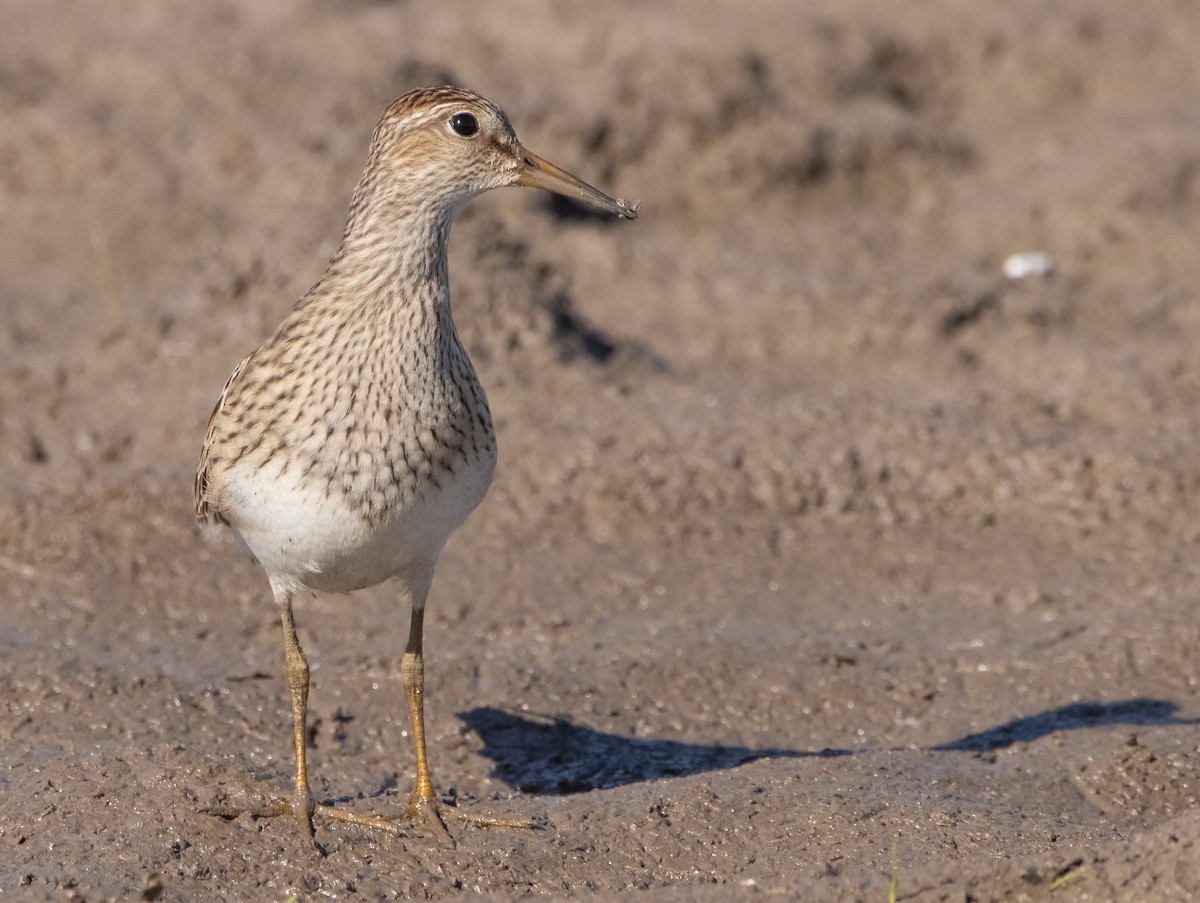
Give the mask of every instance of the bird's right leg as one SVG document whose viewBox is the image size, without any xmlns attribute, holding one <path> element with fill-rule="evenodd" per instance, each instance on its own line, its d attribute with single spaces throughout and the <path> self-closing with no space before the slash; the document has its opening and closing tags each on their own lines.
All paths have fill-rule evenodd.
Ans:
<svg viewBox="0 0 1200 903">
<path fill-rule="evenodd" d="M 292 707 L 295 768 L 293 811 L 300 821 L 304 833 L 311 841 L 314 837 L 313 818 L 315 803 L 308 781 L 306 758 L 306 719 L 310 671 L 304 654 L 298 640 L 292 610 L 292 596 L 290 592 L 276 590 L 276 600 L 279 605 L 284 635 L 287 678 Z"/>
<path fill-rule="evenodd" d="M 205 811 L 223 818 L 237 818 L 245 813 L 257 818 L 271 818 L 293 813 L 300 822 L 302 833 L 317 850 L 321 849 L 315 839 L 313 816 L 317 807 L 309 786 L 306 761 L 306 720 L 310 671 L 304 653 L 299 644 L 292 611 L 292 593 L 272 587 L 279 608 L 284 635 L 286 671 L 293 717 L 293 732 L 295 763 L 294 791 L 291 803 L 280 801 L 265 806 L 245 808 L 222 805 L 208 807 Z"/>
</svg>

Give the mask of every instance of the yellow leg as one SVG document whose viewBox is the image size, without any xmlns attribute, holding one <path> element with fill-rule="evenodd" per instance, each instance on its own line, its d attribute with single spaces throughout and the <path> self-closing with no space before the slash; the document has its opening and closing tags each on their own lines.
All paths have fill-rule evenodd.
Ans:
<svg viewBox="0 0 1200 903">
<path fill-rule="evenodd" d="M 455 843 L 446 825 L 432 783 L 426 748 L 423 706 L 424 684 L 423 649 L 423 604 L 413 604 L 409 638 L 401 663 L 401 678 L 412 726 L 417 772 L 416 783 L 408 798 L 405 813 L 411 819 L 422 819 L 445 841 L 454 847 Z M 527 820 L 513 820 L 471 815 L 459 815 L 463 820 L 481 827 L 503 827 L 532 829 L 539 826 Z"/>
<path fill-rule="evenodd" d="M 432 783 L 428 761 L 424 727 L 423 604 L 413 604 L 409 638 L 400 666 L 400 676 L 411 720 L 417 771 L 416 783 L 408 798 L 404 816 L 368 816 L 336 809 L 328 805 L 316 803 L 309 785 L 306 760 L 306 719 L 310 671 L 296 632 L 292 609 L 291 592 L 275 591 L 284 633 L 287 676 L 292 708 L 295 766 L 293 802 L 272 805 L 261 810 L 241 810 L 221 807 L 209 810 L 211 814 L 234 819 L 246 811 L 255 817 L 272 817 L 291 812 L 299 819 L 304 836 L 320 851 L 315 839 L 313 820 L 315 815 L 350 824 L 377 829 L 396 836 L 403 836 L 399 818 L 422 819 L 445 842 L 456 845 L 444 821 Z M 464 821 L 483 827 L 537 828 L 537 823 L 464 815 Z"/>
<path fill-rule="evenodd" d="M 409 639 L 400 666 L 401 680 L 411 720 L 417 770 L 416 783 L 407 800 L 406 813 L 411 818 L 423 817 L 437 832 L 446 838 L 450 836 L 440 812 L 436 795 L 433 789 L 426 748 L 423 705 L 424 685 L 423 648 L 423 625 L 424 605 L 413 604 Z"/>
<path fill-rule="evenodd" d="M 293 718 L 293 732 L 295 763 L 293 810 L 300 821 L 302 830 L 310 840 L 314 839 L 313 817 L 315 802 L 309 786 L 306 761 L 306 717 L 310 672 L 306 659 L 298 641 L 292 610 L 291 593 L 277 593 L 284 635 L 286 668 Z"/>
<path fill-rule="evenodd" d="M 393 834 L 401 834 L 398 819 L 422 820 L 445 842 L 454 847 L 455 842 L 446 825 L 432 784 L 426 747 L 423 706 L 424 684 L 423 653 L 423 605 L 413 604 L 410 633 L 400 667 L 400 677 L 409 711 L 413 735 L 417 772 L 416 783 L 408 798 L 403 816 L 363 816 L 319 804 L 315 810 L 324 817 L 360 826 L 381 829 Z"/>
</svg>

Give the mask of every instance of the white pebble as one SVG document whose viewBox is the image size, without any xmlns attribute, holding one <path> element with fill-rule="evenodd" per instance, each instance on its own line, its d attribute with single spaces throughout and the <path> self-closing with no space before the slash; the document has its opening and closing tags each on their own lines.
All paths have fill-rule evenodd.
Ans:
<svg viewBox="0 0 1200 903">
<path fill-rule="evenodd" d="M 1031 251 L 1016 253 L 1008 256 L 1003 263 L 1002 268 L 1004 275 L 1010 279 L 1021 279 L 1032 276 L 1045 276 L 1052 272 L 1054 265 L 1053 260 L 1050 255 L 1043 252 Z"/>
</svg>

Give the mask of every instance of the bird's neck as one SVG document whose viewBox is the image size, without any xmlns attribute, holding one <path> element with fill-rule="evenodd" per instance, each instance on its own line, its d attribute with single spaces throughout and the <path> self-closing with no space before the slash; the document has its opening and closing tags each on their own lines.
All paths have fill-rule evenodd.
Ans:
<svg viewBox="0 0 1200 903">
<path fill-rule="evenodd" d="M 334 280 L 342 286 L 369 296 L 386 285 L 397 285 L 411 291 L 414 297 L 421 296 L 433 301 L 449 301 L 447 251 L 450 230 L 455 210 L 444 206 L 425 206 L 379 208 L 371 207 L 352 209 L 339 250 L 332 259 L 323 281 Z"/>
<path fill-rule="evenodd" d="M 372 214 L 353 208 L 339 249 L 333 257 L 320 281 L 297 306 L 296 317 L 320 313 L 341 324 L 341 335 L 362 332 L 364 346 L 396 343 L 395 353 L 401 357 L 421 348 L 431 356 L 459 343 L 451 314 L 447 259 L 447 243 L 454 210 L 400 211 L 393 210 Z"/>
</svg>

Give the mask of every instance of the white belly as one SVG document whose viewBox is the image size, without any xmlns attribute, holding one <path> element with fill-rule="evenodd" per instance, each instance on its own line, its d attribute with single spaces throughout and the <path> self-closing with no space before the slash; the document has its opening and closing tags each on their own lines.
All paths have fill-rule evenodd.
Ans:
<svg viewBox="0 0 1200 903">
<path fill-rule="evenodd" d="M 288 591 L 304 587 L 326 592 L 344 593 L 372 586 L 393 577 L 426 585 L 447 539 L 486 495 L 495 470 L 495 455 L 486 455 L 450 474 L 440 474 L 437 483 L 425 482 L 391 509 L 386 520 L 374 525 L 347 504 L 344 495 L 328 493 L 319 482 L 307 480 L 290 471 L 270 466 L 259 469 L 231 467 L 223 488 L 223 507 L 237 534 L 263 566 L 273 583 Z"/>
</svg>

